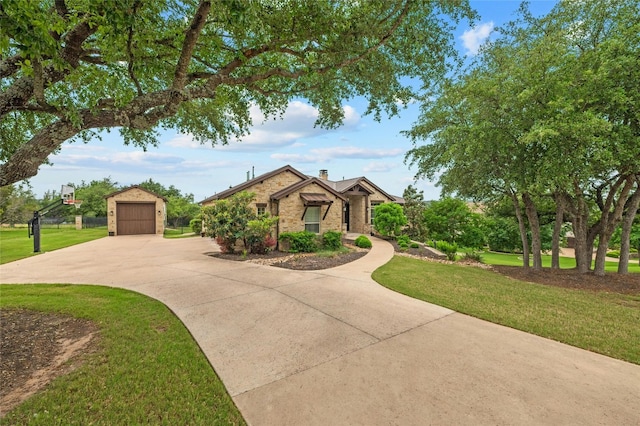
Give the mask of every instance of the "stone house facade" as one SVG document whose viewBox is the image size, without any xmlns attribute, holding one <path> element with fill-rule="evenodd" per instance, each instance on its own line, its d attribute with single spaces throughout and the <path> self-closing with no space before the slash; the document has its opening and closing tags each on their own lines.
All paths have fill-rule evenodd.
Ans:
<svg viewBox="0 0 640 426">
<path fill-rule="evenodd" d="M 404 203 L 402 198 L 391 196 L 365 177 L 336 181 L 329 180 L 327 170 L 321 170 L 319 177 L 310 177 L 288 165 L 249 180 L 210 197 L 200 202 L 202 206 L 212 205 L 218 200 L 227 198 L 238 192 L 247 191 L 257 194 L 254 202 L 257 213 L 268 212 L 272 215 L 279 217 L 275 238 L 282 232 L 293 232 L 305 230 L 321 234 L 329 230 L 367 234 L 372 233 L 372 209 L 378 204 L 388 202 Z"/>
</svg>

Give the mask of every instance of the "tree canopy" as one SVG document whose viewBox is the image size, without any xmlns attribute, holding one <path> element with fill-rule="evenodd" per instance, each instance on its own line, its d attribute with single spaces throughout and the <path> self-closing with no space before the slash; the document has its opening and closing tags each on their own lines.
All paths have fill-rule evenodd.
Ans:
<svg viewBox="0 0 640 426">
<path fill-rule="evenodd" d="M 317 125 L 334 128 L 343 120 L 342 100 L 361 95 L 369 100 L 368 114 L 394 114 L 416 95 L 408 78 L 420 79 L 425 86 L 446 73 L 454 53 L 451 28 L 461 19 L 474 17 L 466 1 L 341 1 L 141 0 L 107 1 L 85 0 L 5 0 L 0 5 L 0 162 L 0 187 L 34 176 L 66 140 L 89 140 L 105 129 L 118 128 L 125 143 L 143 147 L 156 144 L 156 128 L 171 128 L 190 134 L 201 143 L 226 143 L 247 133 L 250 123 L 249 108 L 255 104 L 269 117 L 283 112 L 289 100 L 303 97 L 320 110 Z"/>
<path fill-rule="evenodd" d="M 634 192 L 639 191 L 640 163 L 640 77 L 640 6 L 633 0 L 591 1 L 559 2 L 547 17 L 533 18 L 525 4 L 520 11 L 519 18 L 499 29 L 496 40 L 485 46 L 472 64 L 461 74 L 447 80 L 425 98 L 421 118 L 407 134 L 417 143 L 406 158 L 418 167 L 418 175 L 437 179 L 444 192 L 487 202 L 511 198 L 518 219 L 524 251 L 523 262 L 528 265 L 528 247 L 534 255 L 534 268 L 541 268 L 540 206 L 550 199 L 555 200 L 557 220 L 556 232 L 560 232 L 564 213 L 570 217 L 576 239 L 577 268 L 583 272 L 590 269 L 594 239 L 599 238 L 595 272 L 604 275 L 604 260 L 609 239 L 624 215 L 636 215 L 636 209 L 625 207 Z M 525 222 L 529 227 L 531 246 L 528 240 Z M 423 139 L 429 139 L 429 144 L 417 145 Z"/>
</svg>

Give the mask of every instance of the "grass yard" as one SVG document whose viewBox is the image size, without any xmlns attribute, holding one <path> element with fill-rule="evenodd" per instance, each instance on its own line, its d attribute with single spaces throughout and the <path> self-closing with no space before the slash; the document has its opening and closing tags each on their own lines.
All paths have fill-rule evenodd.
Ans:
<svg viewBox="0 0 640 426">
<path fill-rule="evenodd" d="M 633 363 L 640 364 L 640 295 L 625 295 L 613 293 L 573 290 L 517 281 L 493 272 L 479 268 L 459 265 L 443 264 L 396 256 L 388 263 L 375 271 L 372 278 L 382 285 L 406 295 L 482 319 L 531 333 Z"/>
<path fill-rule="evenodd" d="M 1 423 L 40 425 L 63 424 L 101 424 L 108 425 L 158 424 L 179 425 L 246 424 L 214 371 L 185 327 L 164 305 L 145 296 L 125 290 L 94 286 L 64 285 L 1 285 L 0 305 L 1 309 L 18 308 L 60 313 L 91 320 L 100 327 L 99 351 L 88 355 L 82 367 L 67 375 L 59 377 L 38 393 L 7 414 Z"/>
<path fill-rule="evenodd" d="M 58 249 L 89 241 L 107 236 L 107 227 L 98 227 L 79 230 L 72 228 L 45 228 L 41 229 L 41 238 L 40 243 L 41 249 L 41 253 Z M 33 236 L 29 239 L 27 227 L 23 228 L 0 228 L 0 264 L 2 264 L 38 254 L 33 252 Z"/>
<path fill-rule="evenodd" d="M 522 266 L 522 254 L 513 254 L 490 252 L 482 252 L 481 254 L 483 263 L 493 265 L 518 266 Z M 571 269 L 576 267 L 574 258 L 560 256 L 560 269 Z M 632 259 L 629 263 L 629 273 L 640 273 L 640 266 L 637 259 Z M 616 272 L 618 267 L 618 263 L 611 261 L 605 261 L 605 271 L 610 272 Z M 551 267 L 551 255 L 542 255 L 542 266 L 547 268 Z M 533 262 L 531 257 L 530 263 L 532 266 Z M 594 256 L 594 265 L 595 263 L 595 254 Z"/>
<path fill-rule="evenodd" d="M 197 236 L 201 236 L 198 234 L 193 233 L 190 228 L 184 228 L 184 232 L 183 233 L 183 229 L 169 228 L 165 228 L 163 236 L 165 237 L 163 238 L 185 238 Z"/>
</svg>

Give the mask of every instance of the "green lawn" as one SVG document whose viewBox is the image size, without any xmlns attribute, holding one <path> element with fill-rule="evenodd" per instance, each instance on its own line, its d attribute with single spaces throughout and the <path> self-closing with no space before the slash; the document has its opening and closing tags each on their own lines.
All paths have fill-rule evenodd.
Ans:
<svg viewBox="0 0 640 426">
<path fill-rule="evenodd" d="M 513 254 L 490 252 L 482 252 L 481 254 L 483 263 L 493 265 L 522 266 L 522 254 Z M 560 257 L 560 269 L 571 269 L 576 267 L 575 259 L 566 257 Z M 632 259 L 629 264 L 629 273 L 640 273 L 640 266 L 637 259 Z M 612 272 L 616 272 L 618 267 L 618 263 L 611 261 L 605 261 L 605 271 Z M 543 267 L 551 267 L 551 255 L 543 255 L 542 258 Z M 532 265 L 532 259 L 530 259 L 530 264 Z"/>
<path fill-rule="evenodd" d="M 183 228 L 185 229 L 165 228 L 163 236 L 164 235 L 165 238 L 185 238 L 189 237 L 200 236 L 200 234 L 196 234 L 189 228 Z"/>
<path fill-rule="evenodd" d="M 41 249 L 41 253 L 58 249 L 89 241 L 107 236 L 107 228 L 103 227 L 78 230 L 68 227 L 62 228 L 45 228 L 41 229 L 41 238 L 40 243 Z M 29 239 L 27 227 L 23 228 L 0 228 L 0 264 L 9 262 L 38 254 L 33 252 L 33 236 Z"/>
<path fill-rule="evenodd" d="M 517 281 L 483 269 L 459 265 L 443 264 L 396 256 L 391 261 L 374 272 L 372 278 L 382 285 L 409 296 L 439 305 L 469 315 L 627 361 L 640 364 L 640 295 L 623 295 L 612 293 L 571 290 Z"/>
<path fill-rule="evenodd" d="M 70 374 L 57 378 L 44 390 L 36 394 L 9 413 L 0 423 L 40 425 L 63 424 L 87 425 L 91 424 L 114 425 L 153 424 L 179 425 L 246 424 L 216 374 L 183 324 L 161 303 L 134 292 L 106 287 L 71 285 L 0 285 L 0 305 L 1 309 L 20 308 L 60 313 L 91 320 L 100 327 L 99 352 L 88 355 L 82 367 Z"/>
</svg>

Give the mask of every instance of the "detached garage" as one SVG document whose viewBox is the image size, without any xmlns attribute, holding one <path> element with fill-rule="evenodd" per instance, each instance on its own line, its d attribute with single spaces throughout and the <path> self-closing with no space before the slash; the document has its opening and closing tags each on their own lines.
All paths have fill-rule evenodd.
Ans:
<svg viewBox="0 0 640 426">
<path fill-rule="evenodd" d="M 166 199 L 150 191 L 136 185 L 110 194 L 105 197 L 107 201 L 108 227 L 109 236 L 126 235 L 151 234 L 163 235 L 166 216 Z"/>
</svg>

